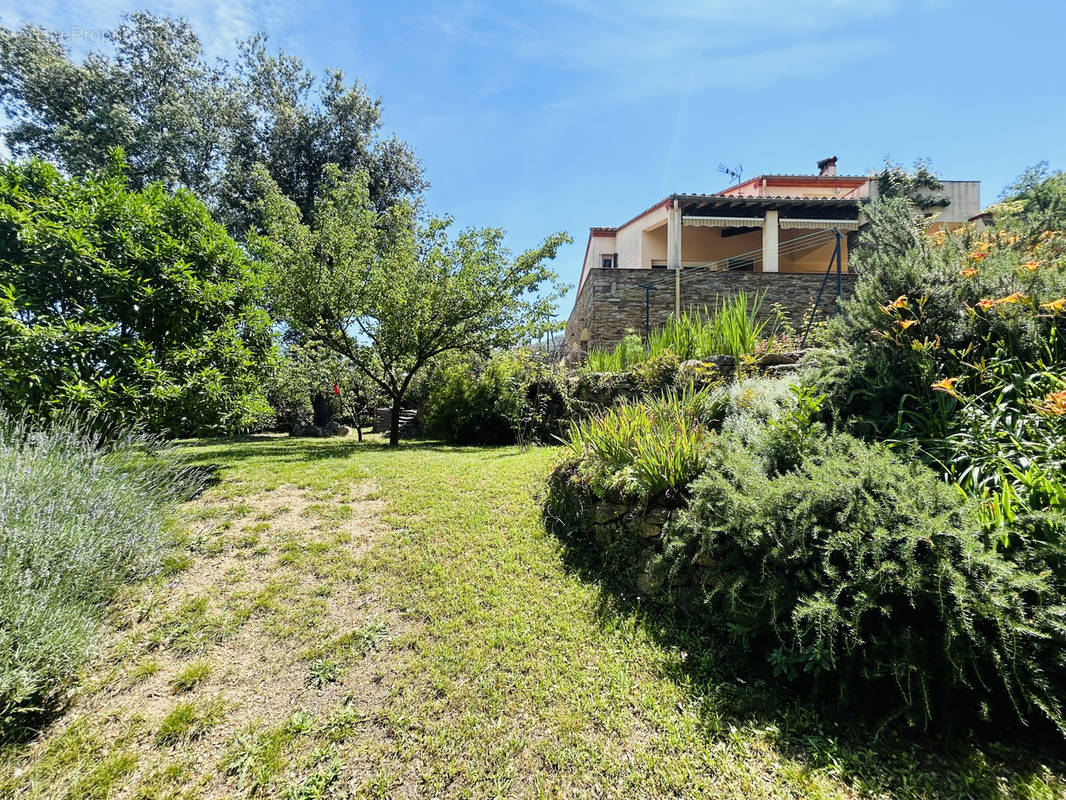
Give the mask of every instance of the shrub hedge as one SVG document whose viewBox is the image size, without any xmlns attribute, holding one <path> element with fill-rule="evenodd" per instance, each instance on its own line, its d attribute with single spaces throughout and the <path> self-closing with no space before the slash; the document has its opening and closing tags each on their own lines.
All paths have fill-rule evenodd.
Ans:
<svg viewBox="0 0 1066 800">
<path fill-rule="evenodd" d="M 1061 668 L 1066 654 L 1066 620 L 1057 587 L 1048 574 L 1020 568 L 986 545 L 975 504 L 925 466 L 901 457 L 883 444 L 869 444 L 845 434 L 829 434 L 815 420 L 822 398 L 809 390 L 792 390 L 790 403 L 780 401 L 780 382 L 760 381 L 703 395 L 699 406 L 676 395 L 650 402 L 640 414 L 635 403 L 604 414 L 573 435 L 569 454 L 549 480 L 544 517 L 556 531 L 581 538 L 594 535 L 610 571 L 635 579 L 637 587 L 732 635 L 740 649 L 771 677 L 793 688 L 924 726 L 939 725 L 959 716 L 1048 720 L 1063 728 Z M 663 465 L 677 451 L 684 426 L 674 426 L 673 444 L 634 421 L 720 419 L 723 432 L 756 406 L 770 412 L 763 424 L 716 434 L 700 427 L 700 453 L 682 476 Z M 679 475 L 666 487 L 662 476 Z M 648 521 L 670 519 L 662 528 Z M 635 468 L 646 461 L 657 469 Z"/>
</svg>

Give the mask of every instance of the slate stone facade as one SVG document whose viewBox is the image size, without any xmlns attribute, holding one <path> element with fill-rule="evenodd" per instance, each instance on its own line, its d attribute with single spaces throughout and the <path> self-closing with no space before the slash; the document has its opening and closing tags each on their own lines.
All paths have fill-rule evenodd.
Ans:
<svg viewBox="0 0 1066 800">
<path fill-rule="evenodd" d="M 629 328 L 642 334 L 645 323 L 645 291 L 639 284 L 652 284 L 648 314 L 652 330 L 664 325 L 674 309 L 674 273 L 666 270 L 626 269 L 594 269 L 590 270 L 577 298 L 566 327 L 565 342 L 568 351 L 607 347 L 617 344 Z M 770 273 L 693 270 L 682 272 L 681 305 L 684 310 L 715 306 L 716 299 L 732 296 L 741 290 L 751 295 L 765 292 L 762 309 L 768 313 L 775 302 L 787 309 L 793 325 L 798 329 L 804 325 L 825 277 L 824 273 Z M 833 272 L 826 281 L 818 313 L 825 315 L 834 313 L 837 307 L 837 276 Z M 854 286 L 856 275 L 844 273 L 841 277 L 843 295 L 848 297 Z M 588 341 L 582 342 L 582 332 L 588 329 Z"/>
</svg>

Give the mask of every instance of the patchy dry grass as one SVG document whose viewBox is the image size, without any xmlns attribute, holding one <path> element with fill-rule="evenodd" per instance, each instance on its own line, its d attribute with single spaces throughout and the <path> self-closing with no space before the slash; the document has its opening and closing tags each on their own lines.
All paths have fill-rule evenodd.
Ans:
<svg viewBox="0 0 1066 800">
<path fill-rule="evenodd" d="M 742 679 L 702 648 L 699 633 L 634 599 L 607 591 L 541 527 L 534 495 L 555 454 L 550 450 L 484 449 L 410 445 L 393 452 L 371 442 L 253 437 L 243 441 L 194 443 L 198 459 L 220 465 L 222 481 L 185 510 L 187 532 L 160 579 L 128 591 L 113 607 L 111 639 L 68 709 L 32 742 L 9 747 L 0 766 L 0 796 L 20 798 L 383 797 L 1062 797 L 1057 761 L 964 743 L 930 746 L 855 729 Z"/>
</svg>

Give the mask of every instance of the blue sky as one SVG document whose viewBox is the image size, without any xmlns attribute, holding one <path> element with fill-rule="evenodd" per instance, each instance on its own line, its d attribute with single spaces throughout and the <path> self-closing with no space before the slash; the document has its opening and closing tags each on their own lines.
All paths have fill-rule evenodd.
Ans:
<svg viewBox="0 0 1066 800">
<path fill-rule="evenodd" d="M 562 252 L 556 266 L 567 281 L 576 285 L 589 226 L 619 224 L 671 192 L 715 192 L 729 183 L 717 165 L 742 165 L 746 177 L 769 172 L 812 172 L 817 159 L 837 154 L 842 172 L 863 174 L 889 158 L 906 164 L 927 157 L 944 178 L 982 180 L 982 202 L 987 205 L 1027 166 L 1041 160 L 1066 169 L 1066 65 L 1062 42 L 1066 5 L 1050 2 L 722 0 L 480 2 L 247 2 L 35 2 L 0 0 L 0 21 L 9 26 L 29 21 L 73 32 L 90 45 L 96 31 L 113 27 L 122 13 L 139 7 L 186 17 L 195 25 L 211 55 L 232 55 L 234 42 L 263 29 L 273 45 L 299 55 L 316 71 L 336 65 L 384 99 L 385 125 L 415 147 L 431 183 L 428 210 L 453 215 L 460 226 L 502 226 L 514 251 L 531 247 L 552 230 L 569 230 L 576 243 Z"/>
</svg>

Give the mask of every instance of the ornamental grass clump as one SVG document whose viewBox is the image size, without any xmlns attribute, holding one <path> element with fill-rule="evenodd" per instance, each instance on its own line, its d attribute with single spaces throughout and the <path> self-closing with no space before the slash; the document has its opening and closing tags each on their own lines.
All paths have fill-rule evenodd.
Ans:
<svg viewBox="0 0 1066 800">
<path fill-rule="evenodd" d="M 742 291 L 731 297 L 716 300 L 714 309 L 703 308 L 701 312 L 683 312 L 677 317 L 671 317 L 663 328 L 650 336 L 648 349 L 653 353 L 671 349 L 682 360 L 706 358 L 717 355 L 728 355 L 737 358 L 755 352 L 764 336 L 767 323 L 759 318 L 764 294 L 749 295 Z"/>
<path fill-rule="evenodd" d="M 738 358 L 756 352 L 764 339 L 772 337 L 773 332 L 767 332 L 767 320 L 761 317 L 763 294 L 749 295 L 742 291 L 728 298 L 718 298 L 713 309 L 705 307 L 697 311 L 686 311 L 677 316 L 672 315 L 661 329 L 651 332 L 645 345 L 636 333 L 630 331 L 614 349 L 593 349 L 588 355 L 587 368 L 593 372 L 625 372 L 644 362 L 670 353 L 681 361 L 726 355 Z"/>
<path fill-rule="evenodd" d="M 0 416 L 0 734 L 12 732 L 32 714 L 61 699 L 93 648 L 95 624 L 104 605 L 120 585 L 157 571 L 167 539 L 168 511 L 200 485 L 195 473 L 183 465 L 176 449 L 153 438 L 129 432 L 102 439 L 81 422 L 70 420 L 37 430 L 22 420 Z"/>
<path fill-rule="evenodd" d="M 646 500 L 665 494 L 679 492 L 700 473 L 713 433 L 701 420 L 707 401 L 706 391 L 670 391 L 639 402 L 626 400 L 607 410 L 603 414 L 572 423 L 566 443 L 578 466 L 578 476 L 595 495 Z"/>
</svg>

